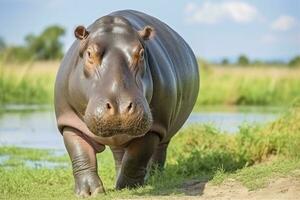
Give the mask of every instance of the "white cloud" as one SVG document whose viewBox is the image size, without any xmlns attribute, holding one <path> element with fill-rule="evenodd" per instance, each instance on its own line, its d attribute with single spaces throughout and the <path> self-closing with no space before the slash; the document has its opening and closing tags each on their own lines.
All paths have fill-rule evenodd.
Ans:
<svg viewBox="0 0 300 200">
<path fill-rule="evenodd" d="M 294 18 L 290 16 L 284 15 L 282 15 L 274 21 L 272 22 L 271 27 L 273 30 L 282 31 L 286 31 L 292 28 L 296 23 L 296 22 L 295 18 Z"/>
<path fill-rule="evenodd" d="M 228 1 L 220 3 L 213 3 L 206 1 L 201 6 L 191 2 L 186 5 L 184 10 L 187 18 L 187 21 L 191 23 L 195 23 L 212 24 L 217 23 L 225 19 L 228 19 L 238 23 L 244 23 L 253 21 L 254 19 L 258 17 L 258 13 L 257 8 L 245 2 L 239 1 Z"/>
</svg>

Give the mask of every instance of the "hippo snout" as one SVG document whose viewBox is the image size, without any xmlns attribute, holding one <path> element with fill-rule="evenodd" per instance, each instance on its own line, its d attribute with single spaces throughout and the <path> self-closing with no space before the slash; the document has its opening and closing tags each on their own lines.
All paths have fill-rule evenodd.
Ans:
<svg viewBox="0 0 300 200">
<path fill-rule="evenodd" d="M 101 115 L 103 111 L 104 112 L 106 112 L 103 114 L 110 115 L 115 115 L 119 114 L 124 115 L 129 115 L 133 114 L 136 109 L 137 106 L 135 105 L 138 104 L 130 100 L 123 102 L 118 103 L 113 101 L 107 100 L 108 101 L 104 104 L 106 105 L 102 105 L 97 108 L 96 109 L 96 115 Z"/>
<path fill-rule="evenodd" d="M 130 99 L 128 100 L 118 101 L 104 100 L 90 101 L 88 105 L 85 113 L 84 120 L 86 124 L 90 131 L 96 135 L 104 137 L 109 137 L 122 134 L 126 134 L 132 136 L 137 136 L 142 135 L 149 131 L 152 124 L 152 117 L 149 106 L 140 100 L 134 100 Z"/>
</svg>

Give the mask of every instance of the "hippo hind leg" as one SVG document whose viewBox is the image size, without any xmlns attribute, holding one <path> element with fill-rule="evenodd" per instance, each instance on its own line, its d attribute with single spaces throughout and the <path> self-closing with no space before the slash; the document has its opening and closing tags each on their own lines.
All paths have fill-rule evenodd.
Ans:
<svg viewBox="0 0 300 200">
<path fill-rule="evenodd" d="M 157 146 L 151 158 L 149 165 L 150 172 L 157 169 L 159 170 L 163 170 L 165 164 L 167 153 L 167 149 L 169 144 L 169 140 L 168 142 L 162 143 Z"/>
<path fill-rule="evenodd" d="M 122 160 L 122 164 L 118 176 L 116 185 L 116 189 L 133 188 L 144 184 L 146 173 L 147 175 L 147 167 L 149 162 L 159 142 L 159 137 L 156 133 L 149 132 L 145 136 L 137 138 L 131 141 L 127 147 L 126 147 L 124 155 Z"/>
</svg>

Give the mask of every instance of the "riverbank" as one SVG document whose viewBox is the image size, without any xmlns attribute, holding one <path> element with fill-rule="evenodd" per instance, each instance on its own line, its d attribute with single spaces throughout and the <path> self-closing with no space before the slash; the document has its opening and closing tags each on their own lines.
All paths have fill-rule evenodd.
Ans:
<svg viewBox="0 0 300 200">
<path fill-rule="evenodd" d="M 298 184 L 300 179 L 300 159 L 299 155 L 300 149 L 300 112 L 299 103 L 295 103 L 294 107 L 279 119 L 262 127 L 246 126 L 241 127 L 238 133 L 230 135 L 221 132 L 213 126 L 206 125 L 202 126 L 190 126 L 181 130 L 172 141 L 169 149 L 165 172 L 156 172 L 147 180 L 147 186 L 132 190 L 114 191 L 115 174 L 112 155 L 109 150 L 98 155 L 99 171 L 107 191 L 107 195 L 100 195 L 99 199 L 120 199 L 125 198 L 129 199 L 138 198 L 159 199 L 163 196 L 173 197 L 177 199 L 201 198 L 206 199 L 225 199 L 231 198 L 233 194 L 237 195 L 236 199 L 251 196 L 257 197 L 269 188 L 273 188 L 272 183 L 284 189 L 286 193 L 290 195 L 289 190 L 295 193 L 291 195 L 300 195 L 299 191 L 294 191 L 292 187 L 286 187 L 287 181 Z M 8 199 L 75 199 L 73 192 L 73 179 L 69 161 L 67 155 L 59 155 L 47 150 L 40 150 L 11 147 L 0 147 L 0 153 L 2 160 L 0 167 L 1 178 L 0 187 L 1 198 Z M 36 161 L 62 164 L 50 168 Z M 28 166 L 28 160 L 34 163 Z M 277 180 L 284 180 L 278 184 Z M 242 191 L 239 197 L 238 191 Z"/>
<path fill-rule="evenodd" d="M 300 69 L 292 69 L 285 66 L 256 66 L 248 67 L 226 66 L 216 66 L 211 65 L 203 67 L 201 71 L 200 93 L 194 110 L 199 110 L 201 106 L 216 105 L 246 105 L 269 106 L 289 106 L 293 99 L 300 96 Z M 23 64 L 0 64 L 0 105 L 9 104 L 53 104 L 53 95 L 55 75 L 59 66 L 59 62 L 53 61 L 51 62 L 39 62 Z"/>
</svg>

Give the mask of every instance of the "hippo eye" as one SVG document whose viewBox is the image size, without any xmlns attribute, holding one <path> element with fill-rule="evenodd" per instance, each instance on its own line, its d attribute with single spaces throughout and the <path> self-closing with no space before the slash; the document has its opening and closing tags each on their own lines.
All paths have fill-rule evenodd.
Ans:
<svg viewBox="0 0 300 200">
<path fill-rule="evenodd" d="M 144 49 L 141 49 L 139 53 L 139 56 L 140 60 L 144 60 Z"/>
</svg>

